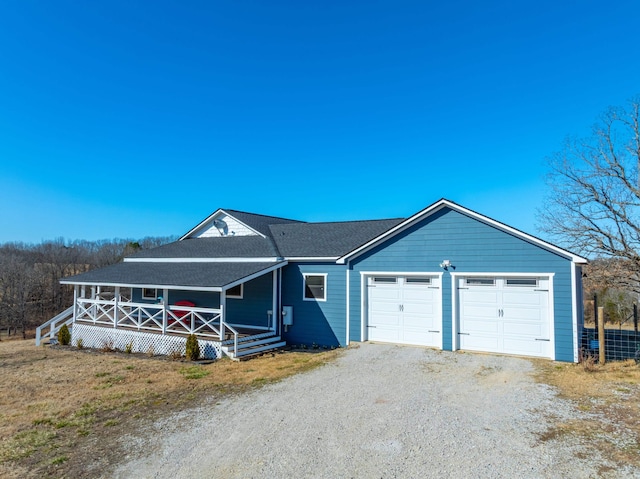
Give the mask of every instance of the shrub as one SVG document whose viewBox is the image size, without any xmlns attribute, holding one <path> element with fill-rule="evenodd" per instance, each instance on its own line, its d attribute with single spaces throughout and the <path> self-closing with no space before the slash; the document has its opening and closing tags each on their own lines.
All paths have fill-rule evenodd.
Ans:
<svg viewBox="0 0 640 479">
<path fill-rule="evenodd" d="M 124 352 L 127 354 L 131 354 L 133 350 L 133 341 L 129 341 L 125 346 Z"/>
<path fill-rule="evenodd" d="M 83 349 L 83 340 L 82 338 L 78 338 L 76 342 L 76 345 L 78 349 Z"/>
<path fill-rule="evenodd" d="M 58 333 L 57 337 L 59 344 L 66 346 L 70 345 L 71 341 L 71 335 L 68 328 L 66 324 L 64 324 L 60 329 Z"/>
<path fill-rule="evenodd" d="M 199 359 L 200 355 L 200 350 L 197 338 L 193 333 L 187 337 L 185 348 L 186 346 L 186 357 L 188 360 L 195 361 Z"/>
</svg>

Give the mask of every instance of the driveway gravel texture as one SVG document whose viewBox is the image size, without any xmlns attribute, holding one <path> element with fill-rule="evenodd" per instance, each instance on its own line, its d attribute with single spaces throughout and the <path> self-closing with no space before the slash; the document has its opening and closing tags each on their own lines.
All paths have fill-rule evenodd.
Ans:
<svg viewBox="0 0 640 479">
<path fill-rule="evenodd" d="M 553 388 L 533 381 L 534 367 L 530 361 L 521 358 L 441 351 L 412 347 L 365 343 L 349 349 L 337 360 L 320 368 L 246 394 L 179 412 L 156 423 L 148 430 L 121 438 L 130 454 L 104 477 L 133 478 L 342 478 L 577 478 L 600 477 L 599 466 L 607 463 L 593 451 L 569 437 L 542 441 L 538 437 L 555 421 L 579 417 L 579 413 L 570 402 L 557 398 Z M 640 477 L 638 470 L 607 472 L 607 477 Z"/>
</svg>

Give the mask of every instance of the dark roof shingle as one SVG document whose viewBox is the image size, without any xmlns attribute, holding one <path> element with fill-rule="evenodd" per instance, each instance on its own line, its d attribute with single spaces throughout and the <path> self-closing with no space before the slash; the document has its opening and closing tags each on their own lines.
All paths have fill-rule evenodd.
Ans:
<svg viewBox="0 0 640 479">
<path fill-rule="evenodd" d="M 235 262 L 231 263 L 223 262 L 124 262 L 112 265 L 63 279 L 61 283 L 80 284 L 103 284 L 129 286 L 133 285 L 143 287 L 160 287 L 219 288 L 262 271 L 268 270 L 272 267 L 285 262 Z"/>
<path fill-rule="evenodd" d="M 338 257 L 343 255 L 383 233 L 403 221 L 405 219 L 387 219 L 381 220 L 317 223 L 306 223 L 271 225 L 270 230 L 279 251 L 283 257 Z"/>
<path fill-rule="evenodd" d="M 279 255 L 271 239 L 257 236 L 229 236 L 227 237 L 197 238 L 185 239 L 147 250 L 143 250 L 130 256 L 131 259 L 148 258 L 251 258 L 279 257 Z"/>
</svg>

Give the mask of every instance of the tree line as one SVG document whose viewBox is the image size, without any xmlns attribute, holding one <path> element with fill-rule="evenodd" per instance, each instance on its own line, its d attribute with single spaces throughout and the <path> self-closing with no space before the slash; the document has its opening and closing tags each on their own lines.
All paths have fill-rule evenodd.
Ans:
<svg viewBox="0 0 640 479">
<path fill-rule="evenodd" d="M 141 249 L 148 249 L 173 241 L 175 237 L 147 237 L 137 241 L 122 239 L 91 241 L 79 240 L 70 242 L 60 239 L 33 244 L 15 242 L 0 244 L 0 331 L 5 331 L 7 335 L 20 334 L 25 338 L 28 330 L 35 327 L 71 306 L 73 301 L 73 286 L 60 284 L 60 279 L 101 267 L 120 262 L 123 258 Z"/>
</svg>

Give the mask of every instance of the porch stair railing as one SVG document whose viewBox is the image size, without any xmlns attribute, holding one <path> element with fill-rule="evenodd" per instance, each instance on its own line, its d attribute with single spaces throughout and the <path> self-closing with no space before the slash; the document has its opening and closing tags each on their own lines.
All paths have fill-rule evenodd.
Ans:
<svg viewBox="0 0 640 479">
<path fill-rule="evenodd" d="M 36 346 L 40 346 L 43 340 L 48 338 L 51 343 L 56 340 L 56 335 L 65 323 L 69 328 L 73 322 L 73 316 L 74 308 L 73 305 L 62 312 L 41 325 L 36 330 L 36 338 L 35 340 Z M 48 331 L 43 335 L 43 331 L 47 330 L 48 327 Z"/>
<path fill-rule="evenodd" d="M 272 332 L 240 338 L 236 332 L 233 338 L 222 342 L 221 349 L 224 354 L 234 360 L 247 359 L 252 356 L 275 350 L 285 346 L 286 342 L 282 340 L 281 336 L 277 335 Z M 226 325 L 230 330 L 235 331 L 230 326 Z"/>
</svg>

